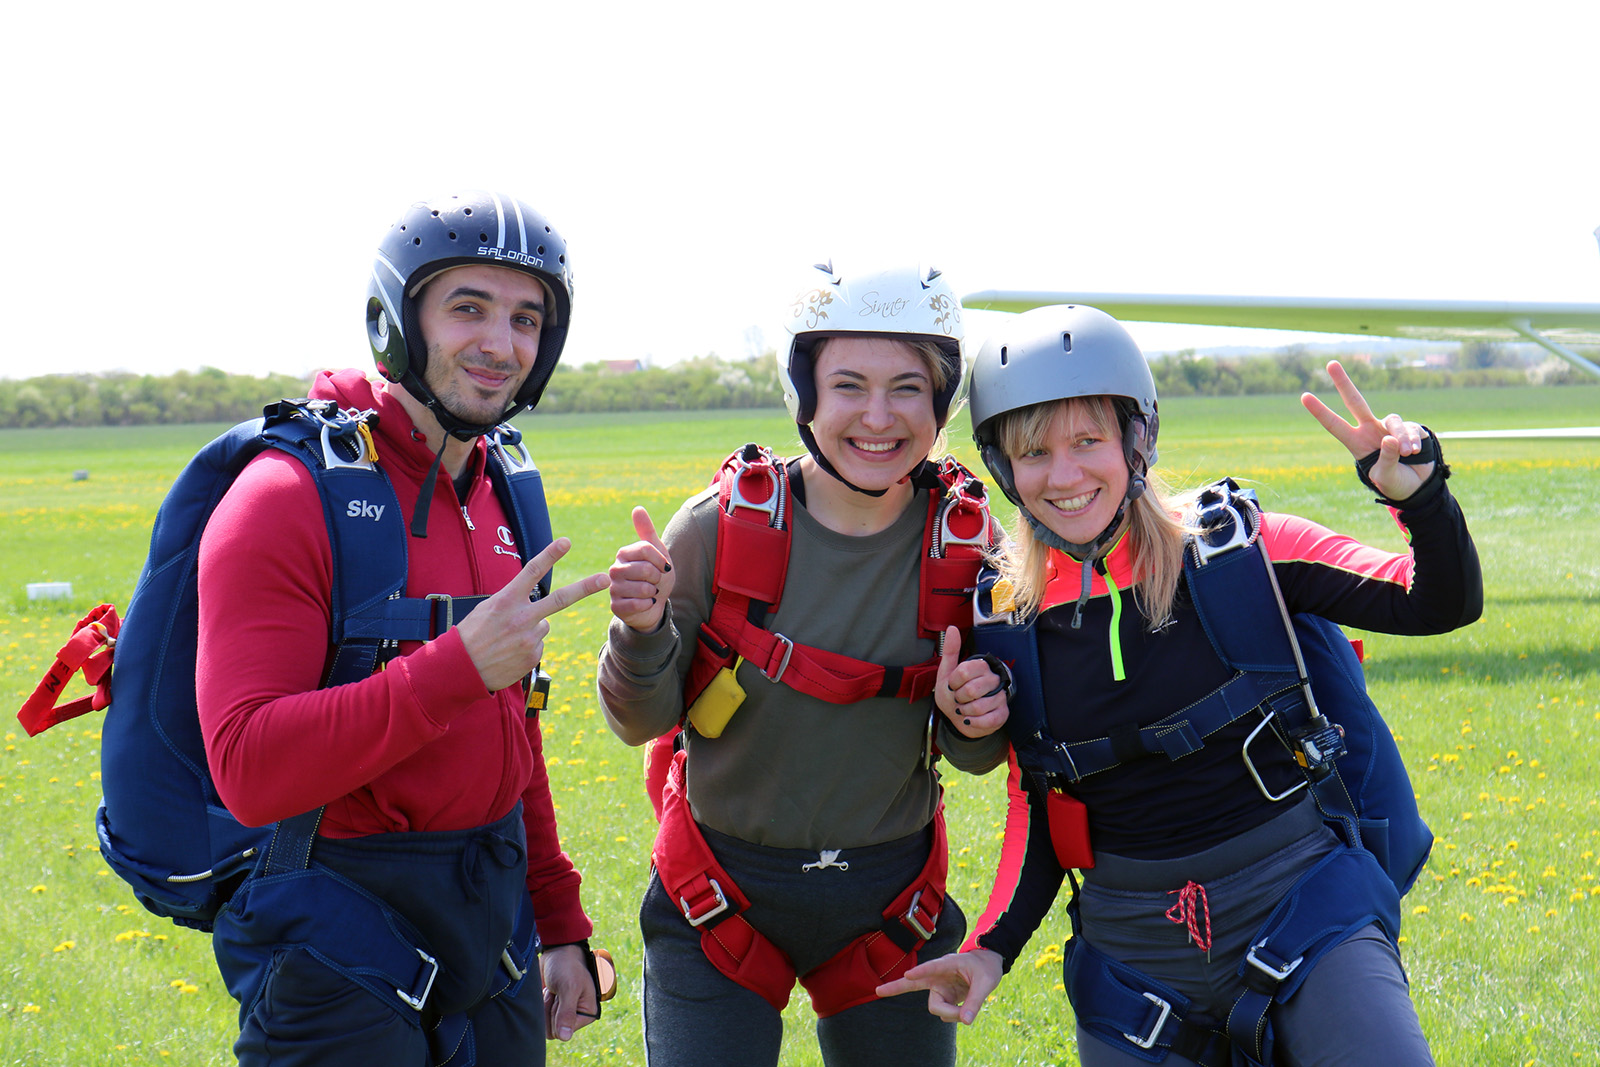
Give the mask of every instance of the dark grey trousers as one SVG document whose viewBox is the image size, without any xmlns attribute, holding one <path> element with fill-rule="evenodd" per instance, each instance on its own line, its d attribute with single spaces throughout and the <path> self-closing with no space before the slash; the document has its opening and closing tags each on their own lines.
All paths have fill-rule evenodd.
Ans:
<svg viewBox="0 0 1600 1067">
<path fill-rule="evenodd" d="M 1097 856 L 1097 867 L 1087 873 L 1079 900 L 1085 940 L 1112 957 L 1166 982 L 1194 1001 L 1193 1010 L 1221 1020 L 1244 987 L 1236 971 L 1253 937 L 1272 909 L 1305 872 L 1339 843 L 1306 804 L 1245 837 L 1194 857 L 1159 862 Z M 1271 1009 L 1277 1061 L 1296 1067 L 1430 1067 L 1434 1062 L 1419 1024 L 1400 959 L 1382 930 L 1374 924 L 1358 931 L 1320 960 L 1290 1002 Z M 1188 928 L 1166 917 L 1189 880 L 1204 885 L 1210 913 L 1211 952 L 1201 952 L 1191 940 Z M 1079 1056 L 1084 1067 L 1132 1067 L 1148 1063 L 1078 1027 Z M 1191 1062 L 1169 1055 L 1162 1067 L 1192 1067 Z"/>
<path fill-rule="evenodd" d="M 858 935 L 879 928 L 883 910 L 921 871 L 931 846 L 931 831 L 879 845 L 841 851 L 833 866 L 803 870 L 821 859 L 816 852 L 767 848 L 702 829 L 715 855 L 753 904 L 745 918 L 788 955 L 801 975 L 824 963 Z M 700 948 L 700 931 L 691 927 L 653 874 L 640 912 L 644 944 L 644 1036 L 649 1067 L 754 1067 L 777 1064 L 782 1040 L 782 1017 L 766 1000 L 716 971 Z M 937 1066 L 955 1064 L 956 1027 L 929 1014 L 926 995 L 919 992 L 860 1005 L 816 1022 L 819 1045 L 827 1067 Z M 967 924 L 959 907 L 947 896 L 934 938 L 919 951 L 919 960 L 932 959 L 958 948 Z"/>
</svg>

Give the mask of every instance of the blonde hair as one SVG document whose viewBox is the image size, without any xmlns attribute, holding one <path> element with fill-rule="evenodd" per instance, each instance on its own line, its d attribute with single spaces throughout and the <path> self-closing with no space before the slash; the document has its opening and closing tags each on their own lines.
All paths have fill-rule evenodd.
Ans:
<svg viewBox="0 0 1600 1067">
<path fill-rule="evenodd" d="M 1158 473 L 1146 471 L 1146 491 L 1127 506 L 1121 535 L 1129 540 L 1132 555 L 1135 601 L 1153 633 L 1170 619 L 1183 566 L 1183 547 L 1186 530 L 1180 518 L 1194 494 L 1172 492 Z M 1001 414 L 996 424 L 995 439 L 1007 458 L 1019 456 L 1043 445 L 1058 414 L 1086 417 L 1107 439 L 1122 442 L 1121 423 L 1110 396 L 1094 396 L 1046 402 Z M 1050 548 L 1035 535 L 1026 518 L 1020 512 L 996 561 L 1003 578 L 1010 584 L 1014 608 L 1020 618 L 1030 618 L 1038 612 L 1044 596 Z"/>
</svg>

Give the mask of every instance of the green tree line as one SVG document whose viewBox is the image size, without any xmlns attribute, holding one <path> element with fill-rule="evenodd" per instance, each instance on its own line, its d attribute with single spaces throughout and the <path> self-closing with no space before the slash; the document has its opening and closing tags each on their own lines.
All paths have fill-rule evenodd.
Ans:
<svg viewBox="0 0 1600 1067">
<path fill-rule="evenodd" d="M 310 380 L 286 375 L 254 377 L 205 368 L 166 375 L 46 375 L 24 379 L 0 379 L 0 428 L 54 427 L 238 421 L 258 415 L 265 403 L 306 393 Z M 541 413 L 780 408 L 783 399 L 774 353 L 735 362 L 708 355 L 671 366 L 618 373 L 604 364 L 560 365 L 538 408 Z M 1325 357 L 1296 345 L 1268 355 L 1214 358 L 1187 351 L 1154 359 L 1151 365 L 1160 396 L 1292 394 L 1325 386 Z M 1534 380 L 1550 384 L 1596 384 L 1596 379 L 1554 359 L 1532 367 L 1495 345 L 1465 345 L 1448 367 L 1416 367 L 1398 359 L 1342 361 L 1359 387 L 1365 390 L 1522 385 Z"/>
<path fill-rule="evenodd" d="M 1329 356 L 1311 353 L 1305 346 L 1294 345 L 1266 355 L 1211 357 L 1187 350 L 1150 361 L 1158 396 L 1212 396 L 1294 394 L 1327 386 L 1326 366 Z M 1498 345 L 1467 344 L 1444 366 L 1420 366 L 1405 358 L 1396 357 L 1368 360 L 1345 358 L 1339 360 L 1357 386 L 1364 391 L 1453 388 L 1504 387 L 1530 384 L 1595 385 L 1600 380 L 1556 358 L 1531 366 Z"/>
</svg>

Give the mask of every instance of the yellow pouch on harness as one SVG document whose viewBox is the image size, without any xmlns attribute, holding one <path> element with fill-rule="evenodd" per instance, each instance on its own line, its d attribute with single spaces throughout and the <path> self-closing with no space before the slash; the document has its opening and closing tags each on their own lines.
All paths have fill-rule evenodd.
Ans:
<svg viewBox="0 0 1600 1067">
<path fill-rule="evenodd" d="M 746 695 L 736 678 L 735 672 L 741 659 L 731 667 L 721 669 L 701 693 L 689 710 L 687 717 L 699 734 L 706 737 L 717 738 L 733 715 L 741 705 Z"/>
</svg>

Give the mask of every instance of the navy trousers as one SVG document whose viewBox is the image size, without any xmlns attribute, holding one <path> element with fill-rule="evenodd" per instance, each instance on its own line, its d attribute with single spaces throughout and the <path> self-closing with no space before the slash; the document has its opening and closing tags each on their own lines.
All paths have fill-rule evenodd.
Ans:
<svg viewBox="0 0 1600 1067">
<path fill-rule="evenodd" d="M 545 1019 L 532 908 L 525 885 L 526 853 L 520 806 L 496 823 L 461 832 L 388 834 L 345 840 L 317 838 L 306 868 L 272 873 L 257 869 L 218 916 L 212 944 L 224 979 L 241 1006 L 236 1056 L 245 1067 L 307 1067 L 331 1064 L 379 1067 L 544 1067 Z"/>
</svg>

